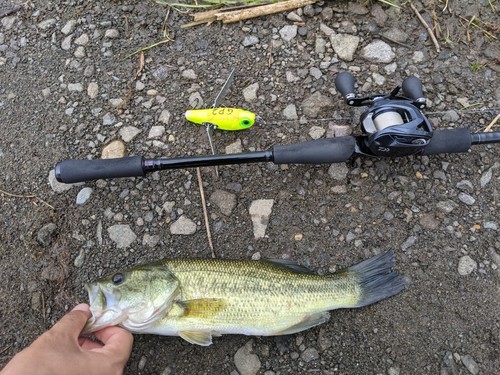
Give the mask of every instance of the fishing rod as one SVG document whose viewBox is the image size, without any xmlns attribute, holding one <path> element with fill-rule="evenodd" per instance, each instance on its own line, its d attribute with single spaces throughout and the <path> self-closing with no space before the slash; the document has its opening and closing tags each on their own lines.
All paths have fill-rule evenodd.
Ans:
<svg viewBox="0 0 500 375">
<path fill-rule="evenodd" d="M 269 150 L 245 153 L 167 158 L 146 159 L 140 156 L 135 156 L 112 159 L 84 160 L 64 160 L 55 165 L 55 175 L 58 182 L 71 183 L 102 179 L 129 177 L 144 177 L 147 173 L 161 170 L 224 165 L 269 162 L 276 164 L 327 164 L 344 162 L 356 155 L 375 157 L 400 157 L 414 155 L 430 155 L 467 152 L 472 145 L 500 143 L 500 132 L 489 132 L 473 133 L 467 128 L 434 130 L 430 122 L 422 112 L 426 105 L 421 82 L 417 77 L 408 77 L 389 94 L 381 94 L 358 98 L 354 92 L 355 80 L 351 73 L 343 72 L 336 75 L 335 84 L 336 88 L 342 95 L 347 105 L 355 107 L 366 106 L 367 110 L 360 116 L 360 126 L 363 134 L 352 136 L 343 136 L 309 141 L 286 145 L 276 145 Z M 403 96 L 397 96 L 401 89 Z"/>
</svg>

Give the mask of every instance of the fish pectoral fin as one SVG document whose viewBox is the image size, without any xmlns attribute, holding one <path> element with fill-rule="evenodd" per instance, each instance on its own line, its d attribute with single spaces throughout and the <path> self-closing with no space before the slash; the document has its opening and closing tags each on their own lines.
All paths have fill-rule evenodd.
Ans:
<svg viewBox="0 0 500 375">
<path fill-rule="evenodd" d="M 285 329 L 275 333 L 272 335 L 283 335 L 294 334 L 308 329 L 321 324 L 329 320 L 330 316 L 329 312 L 321 312 L 319 313 L 315 313 L 306 315 L 300 322 L 296 323 Z"/>
<path fill-rule="evenodd" d="M 196 299 L 180 301 L 175 302 L 184 309 L 183 317 L 200 318 L 205 318 L 205 319 L 213 317 L 216 314 L 224 309 L 226 305 L 226 301 L 222 299 L 210 298 L 204 299 Z"/>
<path fill-rule="evenodd" d="M 212 332 L 210 331 L 180 331 L 179 336 L 190 343 L 193 344 L 204 346 L 208 346 L 212 344 Z"/>
</svg>

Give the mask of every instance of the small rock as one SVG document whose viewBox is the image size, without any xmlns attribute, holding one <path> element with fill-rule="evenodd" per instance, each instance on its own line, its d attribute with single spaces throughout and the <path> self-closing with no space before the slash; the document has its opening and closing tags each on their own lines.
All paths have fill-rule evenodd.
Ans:
<svg viewBox="0 0 500 375">
<path fill-rule="evenodd" d="M 326 130 L 323 128 L 319 126 L 312 126 L 310 129 L 308 134 L 309 134 L 311 138 L 316 140 L 320 138 L 325 134 Z"/>
<path fill-rule="evenodd" d="M 396 367 L 390 367 L 388 370 L 388 375 L 400 375 L 400 368 Z"/>
<path fill-rule="evenodd" d="M 273 199 L 259 199 L 252 202 L 250 206 L 249 211 L 253 225 L 253 232 L 256 239 L 265 237 L 265 233 L 269 222 L 269 218 L 271 214 L 274 201 Z"/>
<path fill-rule="evenodd" d="M 61 30 L 61 32 L 65 35 L 67 35 L 73 32 L 75 25 L 76 27 L 77 21 L 74 19 L 70 19 L 72 20 L 67 21 L 65 25 Z"/>
<path fill-rule="evenodd" d="M 323 74 L 322 73 L 320 69 L 316 67 L 311 67 L 309 72 L 311 76 L 315 78 L 317 80 L 321 78 Z"/>
<path fill-rule="evenodd" d="M 70 92 L 81 92 L 83 91 L 83 87 L 81 83 L 76 83 L 72 84 L 68 84 L 67 87 Z"/>
<path fill-rule="evenodd" d="M 135 138 L 141 131 L 141 130 L 133 126 L 127 126 L 120 129 L 119 133 L 124 142 L 129 142 Z"/>
<path fill-rule="evenodd" d="M 251 35 L 249 36 L 247 36 L 243 39 L 242 44 L 245 47 L 249 47 L 255 45 L 259 43 L 259 39 L 257 36 Z"/>
<path fill-rule="evenodd" d="M 103 125 L 106 126 L 112 125 L 116 122 L 116 118 L 113 114 L 108 112 L 103 117 Z"/>
<path fill-rule="evenodd" d="M 243 94 L 245 101 L 250 102 L 257 100 L 257 92 L 259 89 L 259 83 L 255 83 L 248 86 L 244 89 L 243 90 Z"/>
<path fill-rule="evenodd" d="M 446 111 L 444 115 L 442 117 L 443 121 L 447 123 L 451 122 L 455 122 L 459 120 L 460 116 L 459 115 L 455 110 L 451 109 L 451 110 Z"/>
<path fill-rule="evenodd" d="M 405 251 L 413 245 L 414 245 L 417 239 L 417 237 L 415 236 L 409 236 L 401 246 L 402 251 Z"/>
<path fill-rule="evenodd" d="M 283 111 L 283 115 L 286 119 L 291 120 L 297 120 L 298 118 L 297 112 L 295 104 L 290 104 L 286 106 L 286 107 Z"/>
<path fill-rule="evenodd" d="M 438 228 L 440 223 L 435 217 L 434 215 L 430 213 L 425 213 L 427 214 L 423 214 L 419 221 L 420 225 L 425 229 L 434 230 Z"/>
<path fill-rule="evenodd" d="M 284 41 L 289 42 L 297 36 L 297 31 L 298 29 L 297 25 L 286 25 L 278 31 L 281 37 Z"/>
<path fill-rule="evenodd" d="M 56 24 L 56 19 L 52 18 L 50 19 L 48 19 L 41 22 L 37 25 L 40 29 L 45 30 L 49 29 L 50 28 Z M 4 25 L 5 28 L 7 29 L 11 28 Z M 7 17 L 8 19 L 12 18 L 16 18 L 14 17 Z M 3 19 L 2 22 L 3 24 Z"/>
<path fill-rule="evenodd" d="M 173 209 L 175 205 L 175 202 L 173 201 L 166 201 L 162 206 L 163 210 L 168 214 L 172 213 Z"/>
<path fill-rule="evenodd" d="M 171 113 L 167 110 L 166 109 L 162 111 L 158 119 L 158 120 L 166 125 L 168 125 L 170 122 L 171 117 Z"/>
<path fill-rule="evenodd" d="M 237 139 L 236 141 L 232 143 L 225 147 L 225 150 L 226 154 L 232 154 L 241 153 L 242 151 L 242 143 L 240 139 Z"/>
<path fill-rule="evenodd" d="M 182 215 L 179 219 L 170 225 L 170 230 L 171 234 L 186 235 L 191 235 L 195 233 L 197 228 L 196 224 L 190 219 L 188 218 L 184 215 Z"/>
<path fill-rule="evenodd" d="M 347 163 L 334 163 L 329 167 L 328 172 L 329 176 L 333 179 L 337 181 L 341 181 L 345 180 L 349 172 L 349 170 L 346 164 Z"/>
<path fill-rule="evenodd" d="M 93 189 L 89 187 L 84 187 L 77 195 L 76 200 L 76 204 L 78 205 L 82 205 L 86 203 L 90 197 L 90 196 L 93 191 Z"/>
<path fill-rule="evenodd" d="M 333 100 L 328 96 L 321 94 L 318 90 L 302 101 L 302 109 L 305 115 L 313 118 L 317 117 L 320 111 L 325 108 L 333 106 Z"/>
<path fill-rule="evenodd" d="M 498 226 L 495 222 L 491 222 L 487 221 L 489 222 L 484 222 L 483 226 L 485 230 L 486 229 L 495 230 L 495 232 L 498 228 Z"/>
<path fill-rule="evenodd" d="M 49 246 L 55 238 L 56 230 L 57 229 L 56 224 L 52 223 L 48 223 L 38 230 L 37 235 L 37 241 L 43 246 Z"/>
<path fill-rule="evenodd" d="M 245 344 L 245 345 L 238 349 L 234 356 L 234 362 L 237 369 L 240 375 L 256 375 L 261 367 L 261 363 L 257 355 L 253 353 L 252 348 L 253 344 L 253 340 L 251 340 Z"/>
<path fill-rule="evenodd" d="M 223 190 L 217 189 L 211 195 L 209 199 L 211 203 L 218 207 L 223 214 L 227 216 L 230 216 L 237 203 L 236 195 Z"/>
<path fill-rule="evenodd" d="M 459 200 L 467 205 L 472 205 L 475 203 L 475 199 L 471 196 L 463 192 L 460 192 L 458 196 Z"/>
<path fill-rule="evenodd" d="M 289 13 L 288 12 L 287 19 L 293 22 L 303 22 L 302 16 L 301 18 L 296 12 L 293 11 Z"/>
<path fill-rule="evenodd" d="M 126 148 L 125 143 L 120 140 L 116 140 L 105 146 L 102 151 L 101 158 L 104 159 L 109 159 L 125 157 L 126 155 Z"/>
<path fill-rule="evenodd" d="M 98 84 L 95 82 L 90 82 L 87 89 L 87 94 L 91 99 L 95 99 L 98 96 L 99 90 Z"/>
<path fill-rule="evenodd" d="M 84 248 L 81 248 L 78 254 L 73 263 L 75 267 L 80 268 L 84 265 L 85 257 L 85 253 L 86 255 Z"/>
<path fill-rule="evenodd" d="M 76 43 L 74 44 L 83 46 L 88 44 L 90 40 L 88 34 L 84 33 L 73 42 Z"/>
<path fill-rule="evenodd" d="M 458 205 L 454 202 L 450 200 L 445 200 L 447 201 L 442 201 L 438 202 L 436 206 L 438 210 L 439 210 L 444 213 L 451 213 Z"/>
<path fill-rule="evenodd" d="M 144 234 L 142 243 L 143 245 L 147 245 L 150 247 L 154 247 L 158 244 L 160 240 L 160 236 L 158 235 L 154 235 Z"/>
<path fill-rule="evenodd" d="M 129 225 L 123 224 L 117 224 L 112 226 L 107 229 L 109 235 L 112 241 L 116 243 L 117 248 L 127 248 L 136 240 L 137 236 L 132 230 Z"/>
<path fill-rule="evenodd" d="M 163 126 L 153 126 L 150 130 L 148 135 L 148 139 L 157 138 L 159 138 L 163 136 L 165 132 L 165 127 Z"/>
<path fill-rule="evenodd" d="M 66 51 L 70 50 L 71 47 L 72 35 L 70 35 L 68 36 L 62 40 L 61 45 L 61 49 L 65 50 Z"/>
<path fill-rule="evenodd" d="M 363 48 L 361 52 L 362 57 L 371 62 L 378 63 L 390 63 L 395 57 L 395 55 L 391 48 L 388 44 L 381 40 L 375 40 Z"/>
<path fill-rule="evenodd" d="M 300 357 L 304 362 L 308 363 L 315 360 L 319 359 L 319 355 L 318 351 L 314 348 L 307 348 L 307 349 L 303 351 Z"/>
<path fill-rule="evenodd" d="M 472 375 L 476 375 L 479 373 L 479 369 L 480 370 L 478 365 L 470 355 L 463 355 L 465 356 L 461 356 L 461 360 L 464 365 L 467 369 Z"/>
<path fill-rule="evenodd" d="M 412 58 L 413 62 L 417 64 L 425 62 L 425 56 L 423 52 L 421 51 L 415 51 L 413 54 Z"/>
<path fill-rule="evenodd" d="M 477 263 L 469 256 L 464 256 L 460 258 L 458 266 L 458 273 L 463 276 L 466 276 L 470 274 L 477 269 Z"/>
<path fill-rule="evenodd" d="M 110 39 L 114 39 L 119 37 L 119 33 L 118 30 L 114 29 L 109 29 L 105 31 L 105 33 L 104 37 Z"/>
<path fill-rule="evenodd" d="M 196 80 L 197 79 L 197 75 L 194 71 L 193 69 L 187 69 L 182 72 L 182 77 L 186 79 L 192 80 Z"/>
<path fill-rule="evenodd" d="M 493 175 L 493 170 L 498 168 L 500 167 L 500 163 L 498 162 L 497 162 L 485 172 L 482 175 L 480 179 L 480 185 L 482 188 L 486 186 L 491 180 Z"/>
<path fill-rule="evenodd" d="M 331 34 L 330 39 L 331 45 L 337 55 L 339 59 L 346 61 L 352 61 L 354 58 L 354 54 L 360 42 L 360 38 L 357 36 L 346 34 Z"/>
<path fill-rule="evenodd" d="M 147 359 L 145 356 L 141 356 L 141 357 L 138 364 L 138 370 L 142 370 L 144 369 L 146 365 Z"/>
</svg>

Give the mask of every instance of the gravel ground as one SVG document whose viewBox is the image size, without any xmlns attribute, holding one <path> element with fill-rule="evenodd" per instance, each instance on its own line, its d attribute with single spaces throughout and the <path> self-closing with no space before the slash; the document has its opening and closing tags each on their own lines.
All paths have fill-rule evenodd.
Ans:
<svg viewBox="0 0 500 375">
<path fill-rule="evenodd" d="M 4 0 L 0 5 L 0 150 L 2 219 L 0 223 L 0 367 L 78 302 L 87 300 L 82 283 L 126 266 L 166 257 L 210 257 L 195 169 L 156 172 L 144 178 L 111 180 L 73 185 L 57 184 L 51 171 L 57 161 L 72 158 L 98 158 L 103 153 L 117 152 L 148 157 L 197 155 L 211 153 L 204 129 L 184 121 L 186 109 L 211 105 L 232 67 L 236 68 L 235 80 L 223 104 L 252 110 L 266 120 L 243 132 L 215 132 L 214 143 L 219 152 L 264 151 L 275 145 L 359 132 L 359 111 L 345 106 L 332 85 L 336 72 L 349 69 L 356 77 L 358 95 L 389 91 L 410 74 L 423 80 L 429 115 L 437 129 L 465 127 L 480 132 L 493 118 L 500 108 L 500 44 L 485 31 L 498 35 L 498 1 L 451 1 L 444 12 L 444 3 L 430 0 L 412 2 L 427 21 L 438 20 L 441 52 L 437 52 L 427 32 L 408 5 L 399 9 L 360 1 L 326 1 L 294 11 L 231 25 L 217 24 L 181 29 L 191 17 L 174 11 L 165 22 L 166 8 L 145 0 L 102 1 L 60 0 L 51 2 Z M 408 280 L 408 288 L 398 296 L 366 308 L 333 312 L 330 322 L 299 334 L 281 337 L 223 336 L 207 348 L 190 345 L 179 338 L 138 335 L 125 373 L 130 374 L 410 374 L 493 374 L 500 368 L 499 227 L 500 162 L 498 146 L 477 146 L 467 154 L 381 159 L 355 158 L 344 164 L 317 166 L 259 164 L 220 167 L 218 179 L 211 168 L 202 168 L 215 252 L 219 258 L 288 258 L 326 274 L 388 249 L 396 251 L 396 268 Z M 146 51 L 143 70 L 138 74 L 139 58 L 130 53 L 163 40 L 164 24 L 173 40 Z M 467 23 L 473 15 L 481 28 Z"/>
</svg>

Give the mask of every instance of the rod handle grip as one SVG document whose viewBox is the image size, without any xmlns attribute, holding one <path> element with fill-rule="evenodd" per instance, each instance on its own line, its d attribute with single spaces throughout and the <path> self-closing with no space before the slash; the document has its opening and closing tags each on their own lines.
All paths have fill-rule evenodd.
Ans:
<svg viewBox="0 0 500 375">
<path fill-rule="evenodd" d="M 354 154 L 356 142 L 354 137 L 348 136 L 344 136 L 303 142 L 295 144 L 285 145 L 278 145 L 273 147 L 273 160 L 275 164 L 315 164 L 336 163 L 346 161 Z"/>
<path fill-rule="evenodd" d="M 129 177 L 140 177 L 145 175 L 143 168 L 143 158 L 139 156 L 133 156 L 124 158 L 85 160 L 65 160 L 58 163 L 55 167 L 55 176 L 58 181 L 64 183 L 72 183 L 103 179 Z"/>
<path fill-rule="evenodd" d="M 431 139 L 429 145 L 427 145 L 421 155 L 432 155 L 450 153 L 461 153 L 466 152 L 470 149 L 472 142 L 472 136 L 470 130 L 467 128 L 460 128 L 456 129 L 449 129 L 434 131 Z"/>
</svg>

